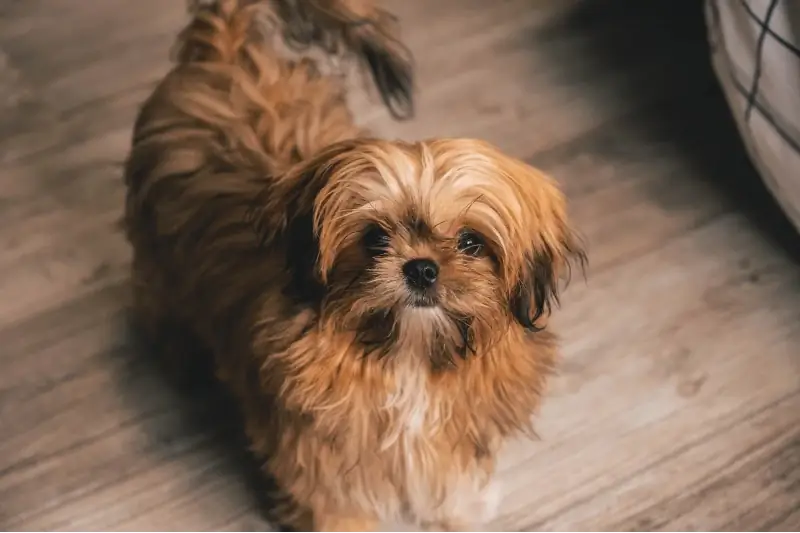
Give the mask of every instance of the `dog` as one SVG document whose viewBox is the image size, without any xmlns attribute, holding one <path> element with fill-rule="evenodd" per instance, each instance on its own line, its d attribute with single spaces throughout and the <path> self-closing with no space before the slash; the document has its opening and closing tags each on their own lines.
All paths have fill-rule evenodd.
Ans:
<svg viewBox="0 0 800 533">
<path fill-rule="evenodd" d="M 401 119 L 413 112 L 413 66 L 393 18 L 371 0 L 220 0 L 193 4 L 191 20 L 178 39 L 175 65 L 140 109 L 125 170 L 127 191 L 124 224 L 132 249 L 133 310 L 143 333 L 157 343 L 161 357 L 182 373 L 208 360 L 240 406 L 252 451 L 281 489 L 275 519 L 299 530 L 369 531 L 390 523 L 434 530 L 465 530 L 490 522 L 500 497 L 493 474 L 498 454 L 506 440 L 529 433 L 557 354 L 557 337 L 545 326 L 559 298 L 559 282 L 587 256 L 569 221 L 564 196 L 551 178 L 483 141 L 468 139 L 434 139 L 414 143 L 376 139 L 356 125 L 348 108 L 342 77 L 322 74 L 321 62 L 309 59 L 310 50 L 355 59 L 372 78 L 387 106 Z M 279 46 L 284 42 L 307 47 L 304 57 L 296 58 Z"/>
</svg>

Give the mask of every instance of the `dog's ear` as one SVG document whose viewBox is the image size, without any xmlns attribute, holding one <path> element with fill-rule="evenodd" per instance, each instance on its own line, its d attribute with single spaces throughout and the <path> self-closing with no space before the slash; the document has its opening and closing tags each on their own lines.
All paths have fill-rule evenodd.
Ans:
<svg viewBox="0 0 800 533">
<path fill-rule="evenodd" d="M 285 243 L 286 268 L 290 272 L 292 281 L 287 289 L 296 297 L 304 299 L 316 299 L 323 289 L 317 269 L 320 248 L 315 221 L 315 203 L 321 191 L 346 155 L 356 146 L 356 141 L 344 141 L 330 146 L 318 154 L 293 166 L 270 181 L 267 187 L 255 198 L 250 211 L 250 220 L 262 247 L 269 248 L 277 242 Z"/>
<path fill-rule="evenodd" d="M 319 194 L 339 165 L 346 157 L 347 153 L 357 148 L 358 140 L 347 140 L 332 144 L 313 156 L 291 166 L 265 182 L 265 186 L 253 199 L 248 213 L 250 221 L 261 243 L 267 245 L 273 242 L 275 238 L 291 231 L 309 230 L 309 216 L 312 222 L 310 227 L 313 232 L 313 223 L 315 203 Z"/>
<path fill-rule="evenodd" d="M 510 300 L 510 310 L 515 319 L 525 328 L 531 331 L 538 331 L 544 328 L 538 322 L 549 315 L 553 307 L 559 305 L 560 284 L 562 280 L 568 282 L 574 265 L 584 270 L 586 262 L 586 255 L 577 237 L 569 232 L 556 248 L 546 245 L 525 254 L 522 270 L 512 292 Z"/>
<path fill-rule="evenodd" d="M 518 221 L 515 234 L 520 241 L 514 245 L 514 251 L 508 254 L 512 270 L 507 272 L 511 290 L 509 302 L 513 316 L 526 329 L 534 331 L 541 329 L 552 309 L 559 305 L 561 282 L 568 283 L 574 267 L 578 267 L 583 275 L 587 263 L 586 254 L 581 237 L 572 229 L 567 212 L 567 200 L 555 181 L 530 165 L 506 159 L 503 167 L 508 175 L 512 175 L 519 186 L 519 197 L 523 199 L 522 216 Z"/>
</svg>

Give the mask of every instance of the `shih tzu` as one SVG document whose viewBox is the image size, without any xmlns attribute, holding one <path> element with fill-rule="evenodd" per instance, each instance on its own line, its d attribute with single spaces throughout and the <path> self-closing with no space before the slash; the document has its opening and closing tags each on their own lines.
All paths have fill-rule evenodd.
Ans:
<svg viewBox="0 0 800 533">
<path fill-rule="evenodd" d="M 529 430 L 557 351 L 555 336 L 545 326 L 551 309 L 558 301 L 559 280 L 585 256 L 568 222 L 564 197 L 550 178 L 482 141 L 465 139 L 438 139 L 412 143 L 374 139 L 356 126 L 347 107 L 341 77 L 322 74 L 315 60 L 290 58 L 279 43 L 304 44 L 310 50 L 353 57 L 370 73 L 387 105 L 401 118 L 411 113 L 412 65 L 392 17 L 369 0 L 218 0 L 193 3 L 191 21 L 179 38 L 175 66 L 145 103 L 137 119 L 125 175 L 127 190 L 125 225 L 133 250 L 134 311 L 146 334 L 159 343 L 165 359 L 191 367 L 207 356 L 241 407 L 252 448 L 281 489 L 280 521 L 302 530 L 376 530 L 386 523 L 404 523 L 427 529 L 456 530 L 478 527 L 490 520 L 499 495 L 492 479 L 497 454 L 505 440 Z"/>
</svg>

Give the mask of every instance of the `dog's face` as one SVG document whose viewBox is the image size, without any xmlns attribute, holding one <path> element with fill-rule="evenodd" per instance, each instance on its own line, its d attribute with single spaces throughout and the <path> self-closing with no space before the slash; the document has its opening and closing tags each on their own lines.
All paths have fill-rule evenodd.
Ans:
<svg viewBox="0 0 800 533">
<path fill-rule="evenodd" d="M 481 142 L 469 140 L 438 140 L 412 144 L 362 139 L 336 145 L 295 171 L 284 183 L 300 188 L 295 196 L 298 225 L 306 233 L 314 231 L 314 261 L 291 261 L 290 269 L 313 268 L 322 290 L 321 316 L 334 327 L 355 331 L 360 342 L 385 354 L 400 346 L 425 349 L 436 365 L 487 347 L 512 326 L 534 330 L 558 297 L 558 278 L 568 270 L 571 260 L 584 258 L 566 220 L 564 200 L 554 183 L 534 169 Z"/>
</svg>

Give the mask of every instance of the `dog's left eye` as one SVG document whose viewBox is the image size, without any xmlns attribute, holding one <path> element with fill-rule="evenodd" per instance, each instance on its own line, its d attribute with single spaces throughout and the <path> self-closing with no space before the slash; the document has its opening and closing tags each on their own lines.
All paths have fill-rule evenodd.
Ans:
<svg viewBox="0 0 800 533">
<path fill-rule="evenodd" d="M 460 232 L 458 239 L 458 249 L 465 254 L 472 256 L 479 256 L 484 252 L 485 244 L 481 236 L 474 231 L 467 230 Z"/>
<path fill-rule="evenodd" d="M 365 232 L 362 241 L 364 246 L 370 254 L 375 256 L 384 254 L 389 244 L 389 236 L 381 227 L 376 224 L 373 225 L 369 226 Z"/>
</svg>

